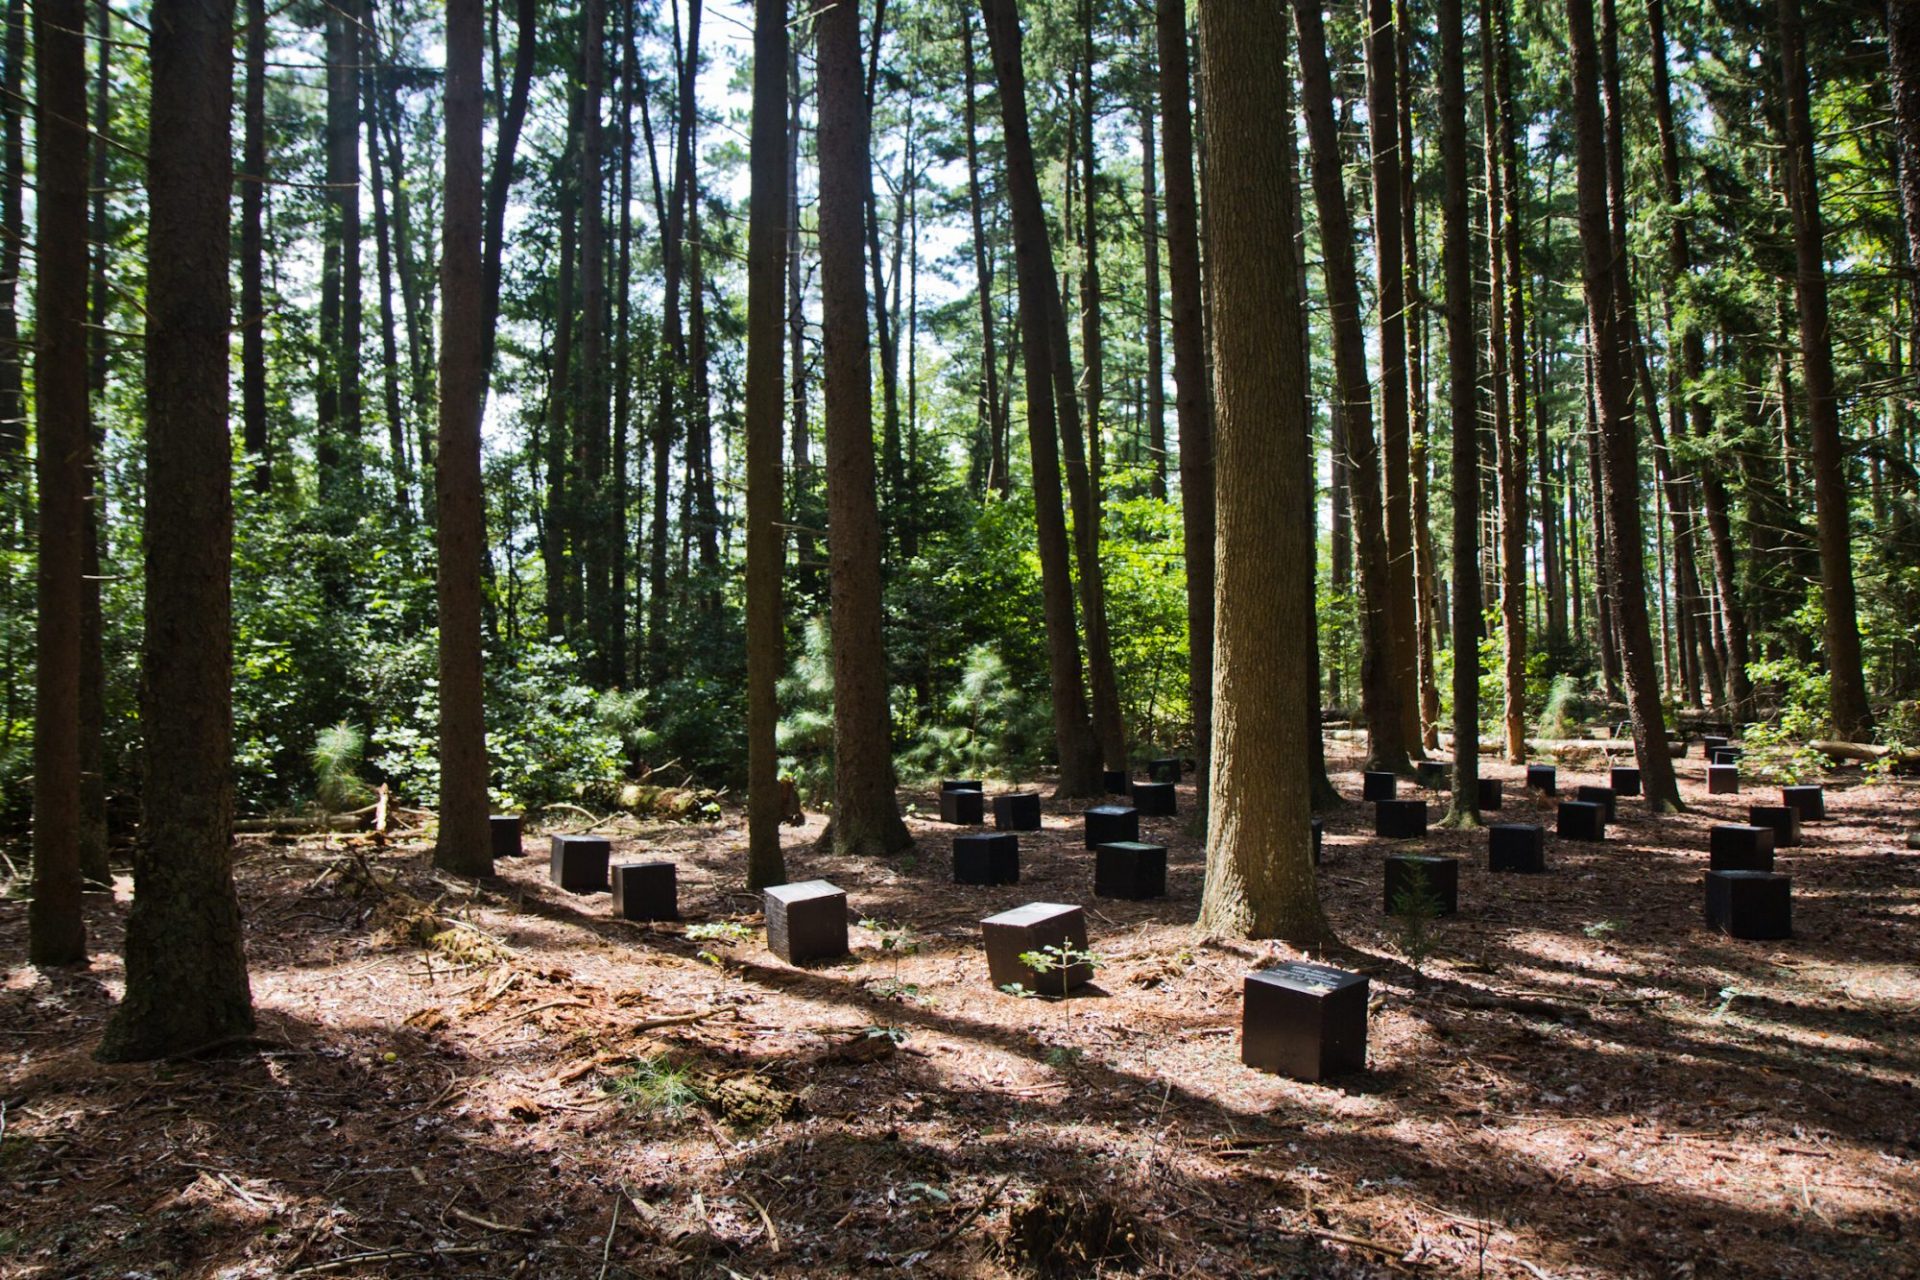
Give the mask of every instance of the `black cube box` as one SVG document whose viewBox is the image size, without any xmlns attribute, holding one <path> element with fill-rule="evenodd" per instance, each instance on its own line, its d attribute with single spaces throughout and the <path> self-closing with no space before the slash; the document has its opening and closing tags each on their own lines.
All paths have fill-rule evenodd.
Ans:
<svg viewBox="0 0 1920 1280">
<path fill-rule="evenodd" d="M 1324 824 L 1322 818 L 1315 816 L 1310 820 L 1311 830 L 1312 856 L 1314 865 L 1320 865 L 1322 858 L 1322 854 L 1324 831 Z"/>
<path fill-rule="evenodd" d="M 1708 794 L 1737 794 L 1739 790 L 1738 771 L 1737 766 L 1732 764 L 1710 764 L 1707 769 Z"/>
<path fill-rule="evenodd" d="M 1104 770 L 1103 775 L 1103 787 L 1107 794 L 1111 795 L 1126 796 L 1130 791 L 1130 777 L 1126 770 Z"/>
<path fill-rule="evenodd" d="M 1177 757 L 1151 759 L 1148 764 L 1148 776 L 1151 781 L 1176 783 L 1182 778 L 1183 766 L 1181 759 Z"/>
<path fill-rule="evenodd" d="M 1042 827 L 1040 797 L 1036 792 L 1011 792 L 993 796 L 994 825 L 998 831 L 1039 831 Z"/>
<path fill-rule="evenodd" d="M 550 843 L 550 875 L 553 883 L 569 892 L 586 893 L 606 891 L 609 887 L 610 842 L 606 837 L 574 834 L 552 835 Z"/>
<path fill-rule="evenodd" d="M 1728 738 L 1724 736 L 1703 734 L 1702 738 L 1703 746 L 1703 758 L 1712 761 L 1714 751 L 1729 744 Z"/>
<path fill-rule="evenodd" d="M 814 880 L 771 887 L 764 892 L 763 899 L 769 950 L 789 964 L 798 965 L 844 957 L 848 954 L 848 906 L 846 893 L 825 880 Z"/>
<path fill-rule="evenodd" d="M 1500 811 L 1503 806 L 1503 785 L 1502 780 L 1482 777 L 1477 780 L 1478 809 L 1482 811 Z"/>
<path fill-rule="evenodd" d="M 1545 830 L 1540 824 L 1496 824 L 1489 827 L 1489 872 L 1540 873 L 1545 872 L 1544 853 Z"/>
<path fill-rule="evenodd" d="M 953 843 L 953 878 L 956 883 L 976 885 L 1016 884 L 1019 879 L 1019 853 L 1017 836 L 1009 832 L 983 833 L 956 836 Z"/>
<path fill-rule="evenodd" d="M 979 780 L 947 779 L 941 782 L 941 789 L 943 793 L 951 791 L 984 791 L 983 783 Z"/>
<path fill-rule="evenodd" d="M 520 856 L 523 852 L 522 839 L 522 818 L 518 815 L 490 815 L 489 824 L 491 856 L 495 859 Z"/>
<path fill-rule="evenodd" d="M 1022 954 L 1041 951 L 1047 946 L 1082 952 L 1089 950 L 1084 910 L 1075 904 L 1033 903 L 984 919 L 981 924 L 991 981 L 997 989 L 1016 984 L 1044 995 L 1057 995 L 1092 980 L 1092 968 L 1084 963 L 1071 965 L 1064 974 L 1057 968 L 1037 972 L 1020 959 Z"/>
<path fill-rule="evenodd" d="M 1416 762 L 1416 777 L 1420 786 L 1433 790 L 1444 790 L 1449 789 L 1450 766 L 1448 762 L 1440 761 L 1423 760 Z"/>
<path fill-rule="evenodd" d="M 1710 760 L 1712 764 L 1728 765 L 1737 764 L 1744 755 L 1744 748 L 1729 745 L 1715 748 L 1710 752 Z"/>
<path fill-rule="evenodd" d="M 1576 792 L 1576 800 L 1597 804 L 1602 808 L 1605 822 L 1612 825 L 1617 819 L 1617 797 L 1613 788 L 1594 785 L 1580 785 Z"/>
<path fill-rule="evenodd" d="M 1100 845 L 1096 851 L 1094 890 L 1096 896 L 1136 900 L 1163 897 L 1166 891 L 1166 849 L 1162 846 L 1139 842 L 1113 842 Z"/>
<path fill-rule="evenodd" d="M 952 824 L 976 825 L 984 822 L 984 794 L 978 790 L 957 790 L 942 790 L 940 797 L 941 821 Z"/>
<path fill-rule="evenodd" d="M 1458 877 L 1458 859 L 1421 855 L 1391 855 L 1384 860 L 1384 881 L 1383 908 L 1388 915 L 1417 913 L 1402 909 L 1412 906 L 1411 900 L 1426 899 L 1435 917 L 1457 913 Z"/>
<path fill-rule="evenodd" d="M 1599 804 L 1583 801 L 1561 801 L 1558 807 L 1557 835 L 1563 839 L 1586 841 L 1600 841 L 1605 839 L 1605 811 Z"/>
<path fill-rule="evenodd" d="M 1307 962 L 1294 962 L 1246 975 L 1243 991 L 1242 1062 L 1251 1068 L 1315 1082 L 1341 1072 L 1365 1069 L 1369 980 L 1361 975 Z"/>
<path fill-rule="evenodd" d="M 1611 766 L 1609 773 L 1609 787 L 1619 797 L 1639 797 L 1642 793 L 1641 771 L 1636 767 L 1622 766 Z"/>
<path fill-rule="evenodd" d="M 1783 939 L 1791 936 L 1791 878 L 1776 872 L 1737 871 L 1709 871 L 1705 878 L 1705 916 L 1708 927 L 1740 939 L 1755 940 Z"/>
<path fill-rule="evenodd" d="M 1177 792 L 1174 782 L 1133 782 L 1132 787 L 1133 807 L 1140 816 L 1153 817 L 1170 817 L 1177 815 Z"/>
<path fill-rule="evenodd" d="M 1429 821 L 1427 800 L 1419 799 L 1395 799 L 1376 802 L 1376 834 L 1382 837 L 1400 839 L 1420 838 L 1426 835 Z"/>
<path fill-rule="evenodd" d="M 611 868 L 613 912 L 617 916 L 628 920 L 645 921 L 678 919 L 676 864 L 661 861 L 616 864 Z"/>
<path fill-rule="evenodd" d="M 1398 778 L 1394 773 L 1387 771 L 1368 771 L 1363 773 L 1363 800 L 1368 801 L 1390 800 L 1396 798 Z"/>
<path fill-rule="evenodd" d="M 1710 832 L 1710 869 L 1715 871 L 1734 870 L 1771 872 L 1774 868 L 1773 828 L 1753 825 L 1716 825 Z"/>
<path fill-rule="evenodd" d="M 1090 850 L 1104 843 L 1138 841 L 1140 831 L 1138 811 L 1131 806 L 1103 805 L 1090 808 L 1085 812 L 1085 847 Z"/>
<path fill-rule="evenodd" d="M 1781 787 L 1783 804 L 1796 810 L 1802 822 L 1820 821 L 1825 819 L 1823 788 L 1818 785 L 1797 785 Z"/>
<path fill-rule="evenodd" d="M 1749 824 L 1770 827 L 1774 833 L 1774 849 L 1800 846 L 1801 842 L 1799 814 L 1794 808 L 1784 805 L 1778 806 L 1752 805 L 1749 809 Z"/>
<path fill-rule="evenodd" d="M 1546 795 L 1553 795 L 1557 793 L 1557 782 L 1555 765 L 1527 765 L 1526 787 Z"/>
</svg>

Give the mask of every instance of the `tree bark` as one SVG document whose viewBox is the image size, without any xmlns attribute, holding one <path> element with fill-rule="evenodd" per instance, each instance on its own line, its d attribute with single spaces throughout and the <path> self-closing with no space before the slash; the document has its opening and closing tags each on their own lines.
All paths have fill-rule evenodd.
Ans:
<svg viewBox="0 0 1920 1280">
<path fill-rule="evenodd" d="M 494 158 L 486 189 L 486 219 L 483 243 L 483 273 L 482 290 L 486 311 L 482 327 L 486 367 L 491 370 L 495 348 L 503 254 L 505 213 L 511 189 L 514 159 L 527 112 L 536 54 L 538 0 L 517 0 L 516 44 L 513 77 L 506 108 L 501 115 Z M 423 456 L 422 467 L 430 461 Z"/>
<path fill-rule="evenodd" d="M 87 958 L 81 875 L 81 634 L 91 426 L 87 367 L 88 245 L 76 229 L 87 225 L 88 155 L 84 0 L 38 0 L 33 15 L 37 100 L 35 352 L 34 366 L 38 499 L 37 605 L 34 730 L 33 893 L 29 914 L 29 959 L 40 966 L 84 963 Z"/>
<path fill-rule="evenodd" d="M 360 42 L 365 50 L 360 79 L 374 214 L 382 356 L 382 386 L 387 423 L 395 514 L 403 530 L 411 529 L 414 520 L 411 498 L 412 477 L 408 459 L 406 422 L 402 407 L 396 318 L 393 305 L 393 278 L 394 252 L 382 179 L 381 132 L 378 123 L 378 55 L 371 32 Z M 246 182 L 242 192 L 260 185 L 256 182 Z"/>
<path fill-rule="evenodd" d="M 580 157 L 581 263 L 580 405 L 576 423 L 576 450 L 581 464 L 574 504 L 574 531 L 585 584 L 583 610 L 589 657 L 588 670 L 599 683 L 612 684 L 616 671 L 607 664 L 611 649 L 610 557 L 606 550 L 610 512 L 606 510 L 608 387 L 606 367 L 606 299 L 604 189 L 603 107 L 605 84 L 605 0 L 583 0 L 580 51 L 583 98 Z"/>
<path fill-rule="evenodd" d="M 26 238 L 22 194 L 24 179 L 23 119 L 27 102 L 23 95 L 27 16 L 25 0 L 8 0 L 4 37 L 4 71 L 0 73 L 0 215 L 0 479 L 10 479 L 25 454 L 26 437 L 22 371 L 24 354 L 19 335 L 18 294 L 22 245 Z"/>
<path fill-rule="evenodd" d="M 745 395 L 747 470 L 746 581 L 748 694 L 748 888 L 755 891 L 787 881 L 779 833 L 782 816 L 776 735 L 778 716 L 777 684 L 783 663 L 782 580 L 786 550 L 781 525 L 783 502 L 783 400 L 781 384 L 788 204 L 786 93 L 789 53 L 785 0 L 756 0 L 750 157 L 747 366 Z"/>
<path fill-rule="evenodd" d="M 1909 0 L 1888 0 L 1886 21 L 1888 36 L 1890 83 L 1895 122 L 1895 143 L 1899 159 L 1900 197 L 1910 256 L 1920 261 L 1920 7 Z M 1920 299 L 1920 280 L 1914 286 L 1915 297 Z"/>
<path fill-rule="evenodd" d="M 1636 751 L 1648 804 L 1658 812 L 1681 807 L 1665 729 L 1647 609 L 1638 463 L 1632 395 L 1630 308 L 1619 294 L 1619 257 L 1626 249 L 1614 239 L 1614 222 L 1610 213 L 1608 128 L 1601 115 L 1601 56 L 1595 40 L 1591 0 L 1567 0 L 1577 172 L 1577 206 L 1598 418 L 1601 492 L 1597 507 L 1604 507 L 1608 607 L 1620 652 L 1621 676 L 1634 727 Z"/>
<path fill-rule="evenodd" d="M 1046 300 L 1050 289 L 1057 309 L 1058 296 L 1041 208 L 1028 123 L 1018 15 L 1013 0 L 984 0 L 983 12 L 1001 100 L 1008 199 L 1012 205 L 1031 466 L 1049 657 L 1052 703 L 1061 796 L 1087 797 L 1101 795 L 1100 746 L 1095 738 L 1084 692 L 1061 482 L 1052 345 L 1054 337 Z"/>
<path fill-rule="evenodd" d="M 1388 656 L 1403 721 L 1402 740 L 1411 746 L 1421 740 L 1417 648 L 1413 518 L 1409 480 L 1412 470 L 1409 433 L 1406 322 L 1406 273 L 1402 221 L 1403 160 L 1399 135 L 1399 39 L 1392 0 L 1367 0 L 1366 56 L 1381 373 L 1381 426 L 1384 468 L 1383 484 L 1390 586 L 1387 597 L 1387 622 L 1393 645 Z"/>
<path fill-rule="evenodd" d="M 489 800 L 482 683 L 481 566 L 485 532 L 480 457 L 480 429 L 487 387 L 487 349 L 479 321 L 486 314 L 482 177 L 482 0 L 450 0 L 447 13 L 448 72 L 445 84 L 446 154 L 443 214 L 440 448 L 436 456 L 441 800 L 435 865 L 461 875 L 488 875 L 493 871 L 488 829 Z"/>
<path fill-rule="evenodd" d="M 575 426 L 575 381 L 573 356 L 576 230 L 579 189 L 562 174 L 557 199 L 560 230 L 554 317 L 555 332 L 549 381 L 545 449 L 546 482 L 543 557 L 545 576 L 545 623 L 548 638 L 562 639 L 577 616 L 569 589 L 572 574 L 569 552 L 575 530 L 576 480 L 570 462 L 570 427 Z M 571 155 L 579 124 L 580 99 L 572 94 L 574 111 L 564 155 Z"/>
<path fill-rule="evenodd" d="M 962 36 L 965 84 L 963 105 L 968 184 L 968 196 L 976 290 L 981 329 L 981 366 L 979 419 L 985 429 L 990 461 L 985 484 L 1004 499 L 1011 495 L 1007 423 L 1001 409 L 993 276 L 989 258 L 980 174 L 978 109 L 975 94 L 977 74 L 971 10 L 962 15 Z"/>
<path fill-rule="evenodd" d="M 1496 401 L 1495 428 L 1499 487 L 1504 738 L 1508 763 L 1526 762 L 1527 605 L 1527 405 L 1520 192 L 1511 67 L 1510 0 L 1482 0 L 1482 24 L 1486 72 L 1494 107 L 1487 118 L 1488 173 L 1489 195 L 1489 259 L 1492 266 L 1494 306 L 1490 320 L 1496 396 L 1503 387 L 1506 394 Z"/>
<path fill-rule="evenodd" d="M 141 722 L 146 741 L 142 821 L 134 858 L 134 896 L 125 931 L 125 995 L 108 1022 L 99 1055 L 110 1062 L 156 1058 L 250 1031 L 254 1025 L 240 911 L 231 873 L 232 810 L 231 443 L 229 432 L 230 233 L 233 0 L 157 0 L 151 12 L 148 165 L 149 246 L 146 304 L 147 481 L 144 536 L 146 599 Z"/>
<path fill-rule="evenodd" d="M 1357 274 L 1354 266 L 1352 226 L 1345 193 L 1343 163 L 1332 103 L 1332 86 L 1320 0 L 1294 0 L 1294 19 L 1299 41 L 1303 105 L 1307 123 L 1313 183 L 1318 213 L 1336 379 L 1336 409 L 1344 438 L 1363 604 L 1361 694 L 1369 735 L 1368 769 L 1407 772 L 1410 768 L 1405 717 L 1398 701 L 1401 689 L 1393 668 L 1388 552 Z"/>
<path fill-rule="evenodd" d="M 1864 676 L 1850 545 L 1849 493 L 1833 363 L 1824 250 L 1824 231 L 1818 190 L 1805 37 L 1800 0 L 1779 0 L 1778 8 L 1786 124 L 1785 150 L 1787 183 L 1796 255 L 1795 293 L 1811 455 L 1820 565 L 1821 592 L 1825 613 L 1824 644 L 1830 677 L 1830 714 L 1838 736 L 1855 740 L 1870 739 L 1873 723 Z"/>
<path fill-rule="evenodd" d="M 1145 319 L 1146 373 L 1145 404 L 1150 475 L 1150 495 L 1161 502 L 1167 499 L 1168 456 L 1166 434 L 1164 322 L 1160 249 L 1161 234 L 1155 132 L 1155 96 L 1153 79 L 1141 78 L 1139 116 L 1142 147 L 1142 241 L 1146 315 Z"/>
<path fill-rule="evenodd" d="M 251 484 L 255 493 L 266 494 L 271 484 L 266 386 L 264 271 L 264 212 L 266 153 L 264 103 L 267 37 L 265 0 L 246 0 L 245 82 L 242 172 L 239 176 L 242 206 L 240 260 L 241 297 L 243 449 L 252 461 Z"/>
<path fill-rule="evenodd" d="M 830 831 L 833 850 L 843 854 L 889 854 L 913 843 L 898 813 L 891 756 L 888 678 L 882 628 L 881 531 L 877 508 L 872 437 L 871 370 L 862 251 L 865 178 L 870 169 L 869 120 L 862 85 L 859 9 L 836 0 L 816 0 L 815 27 L 819 96 L 819 210 L 824 354 L 834 720 L 835 807 Z"/>
<path fill-rule="evenodd" d="M 1440 0 L 1438 16 L 1441 45 L 1440 123 L 1444 181 L 1442 258 L 1446 285 L 1452 497 L 1453 768 L 1450 825 L 1478 826 L 1480 626 L 1481 622 L 1479 424 L 1477 395 L 1478 353 L 1474 332 L 1473 279 L 1468 183 L 1462 0 Z"/>
<path fill-rule="evenodd" d="M 1215 471 L 1201 283 L 1188 48 L 1184 0 L 1155 0 L 1167 234 L 1167 258 L 1186 586 L 1189 652 L 1188 687 L 1193 724 L 1195 758 L 1200 764 L 1203 793 L 1209 779 L 1212 712 L 1215 579 Z"/>
<path fill-rule="evenodd" d="M 343 0 L 326 11 L 327 77 L 326 126 L 327 179 L 332 238 L 338 256 L 337 317 L 333 343 L 324 356 L 331 364 L 331 387 L 336 398 L 331 433 L 335 452 L 332 488 L 357 512 L 360 495 L 361 405 L 360 379 L 361 299 L 358 118 L 361 5 L 358 0 Z"/>
<path fill-rule="evenodd" d="M 1331 935 L 1315 891 L 1310 842 L 1310 800 L 1305 762 L 1316 691 L 1299 677 L 1300 636 L 1314 625 L 1301 611 L 1313 562 L 1301 510 L 1311 505 L 1310 442 L 1301 351 L 1304 317 L 1292 231 L 1294 177 L 1279 130 L 1290 126 L 1286 17 L 1280 8 L 1250 0 L 1211 0 L 1201 8 L 1201 70 L 1208 102 L 1235 104 L 1210 116 L 1209 222 L 1212 274 L 1218 458 L 1218 534 L 1217 660 L 1206 874 L 1198 923 L 1202 931 L 1218 936 L 1279 938 L 1303 945 L 1323 944 Z"/>
</svg>

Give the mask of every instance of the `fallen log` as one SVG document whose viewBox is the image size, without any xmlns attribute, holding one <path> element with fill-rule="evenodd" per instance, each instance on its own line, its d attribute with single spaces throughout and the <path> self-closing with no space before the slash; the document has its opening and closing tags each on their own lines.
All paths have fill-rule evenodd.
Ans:
<svg viewBox="0 0 1920 1280">
<path fill-rule="evenodd" d="M 1842 760 L 1860 763 L 1875 763 L 1891 759 L 1895 768 L 1903 772 L 1920 770 L 1920 749 L 1836 740 L 1822 740 L 1808 743 L 1809 748 L 1836 761 Z"/>
</svg>

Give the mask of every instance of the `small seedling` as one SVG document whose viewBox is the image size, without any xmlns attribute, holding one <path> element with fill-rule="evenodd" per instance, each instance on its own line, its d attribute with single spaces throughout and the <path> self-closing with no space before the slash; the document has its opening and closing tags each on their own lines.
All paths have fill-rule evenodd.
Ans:
<svg viewBox="0 0 1920 1280">
<path fill-rule="evenodd" d="M 1049 975 L 1058 973 L 1059 989 L 1058 995 L 1063 1003 L 1067 1037 L 1072 1038 L 1072 1007 L 1068 999 L 1072 973 L 1077 967 L 1096 972 L 1104 963 L 1104 958 L 1093 951 L 1076 948 L 1069 942 L 1062 945 L 1049 945 L 1020 954 L 1019 960 L 1032 971 L 1040 982 L 1045 983 Z M 1077 1048 L 1050 1050 L 1048 1057 L 1049 1065 L 1064 1066 L 1077 1062 L 1080 1052 Z M 1027 991 L 1020 983 L 1013 983 L 1002 989 L 1024 997 L 1040 993 Z"/>
<path fill-rule="evenodd" d="M 1392 900 L 1393 913 L 1397 923 L 1397 947 L 1416 976 L 1422 975 L 1424 962 L 1438 946 L 1438 936 L 1431 926 L 1441 913 L 1444 904 L 1432 888 L 1424 868 L 1416 864 L 1408 875 L 1408 882 Z"/>
<path fill-rule="evenodd" d="M 1610 919 L 1605 919 L 1584 926 L 1583 932 L 1586 937 L 1597 940 L 1603 939 L 1618 930 L 1618 922 Z"/>
<path fill-rule="evenodd" d="M 863 1037 L 870 1040 L 885 1039 L 896 1045 L 904 1044 L 908 1040 L 909 1033 L 903 1028 L 891 1026 L 872 1025 L 865 1028 L 862 1033 Z"/>
<path fill-rule="evenodd" d="M 1746 993 L 1735 987 L 1730 986 L 1721 989 L 1718 993 L 1719 1003 L 1711 1012 L 1710 1017 L 1717 1020 L 1725 1016 L 1730 1010 L 1735 1000 Z"/>
<path fill-rule="evenodd" d="M 743 924 L 732 921 L 693 924 L 686 929 L 686 937 L 691 941 L 714 941 L 727 945 L 745 942 L 753 936 L 753 930 Z"/>
<path fill-rule="evenodd" d="M 663 1053 L 637 1061 L 626 1070 L 604 1081 L 603 1090 L 617 1100 L 626 1110 L 676 1119 L 703 1099 L 692 1074 L 687 1068 L 675 1064 Z"/>
</svg>

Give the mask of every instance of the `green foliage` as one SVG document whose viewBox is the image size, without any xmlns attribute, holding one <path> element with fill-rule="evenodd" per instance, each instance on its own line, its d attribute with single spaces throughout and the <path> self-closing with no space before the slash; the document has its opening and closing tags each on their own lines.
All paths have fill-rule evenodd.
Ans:
<svg viewBox="0 0 1920 1280">
<path fill-rule="evenodd" d="M 1552 675 L 1535 731 L 1542 737 L 1550 739 L 1565 739 L 1572 735 L 1574 728 L 1574 717 L 1579 704 L 1579 695 L 1574 678 L 1570 673 Z"/>
<path fill-rule="evenodd" d="M 364 804 L 371 798 L 371 790 L 360 776 L 367 737 L 358 726 L 342 721 L 321 731 L 309 755 L 316 777 L 316 797 L 323 809 L 332 812 L 346 811 Z"/>
<path fill-rule="evenodd" d="M 1050 708 L 1013 680 L 1007 666 L 993 647 L 981 644 L 968 651 L 958 684 L 944 705 L 944 716 L 923 720 L 917 739 L 900 754 L 897 762 L 903 777 L 916 779 L 963 774 L 971 776 L 1010 773 L 1029 761 L 1047 739 L 1050 726 Z"/>
<path fill-rule="evenodd" d="M 605 1079 L 602 1089 L 628 1111 L 676 1120 L 703 1101 L 703 1095 L 692 1072 L 685 1067 L 675 1063 L 664 1053 L 638 1060 L 625 1070 Z"/>
<path fill-rule="evenodd" d="M 1439 936 L 1434 927 L 1444 904 L 1432 887 L 1425 869 L 1417 864 L 1412 869 L 1405 884 L 1391 901 L 1396 948 L 1416 975 L 1422 974 L 1425 962 L 1438 946 Z"/>
<path fill-rule="evenodd" d="M 833 748 L 833 677 L 829 634 L 822 618 L 808 618 L 801 631 L 802 641 L 795 654 L 788 673 L 778 684 L 779 703 L 784 713 L 776 729 L 776 743 L 781 754 L 780 771 L 793 777 L 804 800 L 831 795 Z"/>
</svg>

